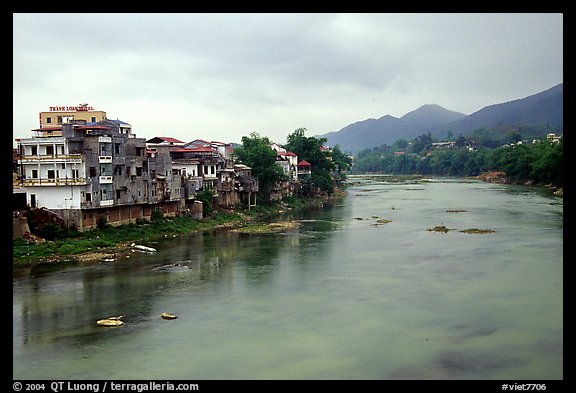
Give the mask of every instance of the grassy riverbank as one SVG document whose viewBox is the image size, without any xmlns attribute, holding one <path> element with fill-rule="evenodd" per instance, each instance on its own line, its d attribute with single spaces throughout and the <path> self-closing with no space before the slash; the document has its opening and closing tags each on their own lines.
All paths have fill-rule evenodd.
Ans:
<svg viewBox="0 0 576 393">
<path fill-rule="evenodd" d="M 141 220 L 137 223 L 133 223 L 114 227 L 107 225 L 101 228 L 77 234 L 73 237 L 35 242 L 21 238 L 13 240 L 13 266 L 22 266 L 76 260 L 104 259 L 116 253 L 129 248 L 131 243 L 144 244 L 169 236 L 176 236 L 185 235 L 200 231 L 238 228 L 259 221 L 288 210 L 305 206 L 323 200 L 323 198 L 313 199 L 302 199 L 294 197 L 287 197 L 281 203 L 270 205 L 260 205 L 250 210 L 242 209 L 237 209 L 233 211 L 219 211 L 208 218 L 200 220 L 193 219 L 187 216 L 167 217 L 155 217 L 152 221 Z"/>
</svg>

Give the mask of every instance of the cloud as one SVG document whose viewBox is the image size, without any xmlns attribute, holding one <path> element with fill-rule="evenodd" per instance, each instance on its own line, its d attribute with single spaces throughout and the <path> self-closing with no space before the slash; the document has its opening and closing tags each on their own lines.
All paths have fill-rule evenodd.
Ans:
<svg viewBox="0 0 576 393">
<path fill-rule="evenodd" d="M 89 102 L 113 116 L 129 122 L 140 136 L 151 137 L 162 130 L 187 141 L 186 132 L 204 132 L 206 139 L 237 140 L 253 130 L 283 142 L 287 133 L 305 126 L 311 134 L 338 130 L 355 121 L 390 114 L 400 116 L 424 104 L 437 103 L 449 109 L 469 113 L 490 104 L 523 97 L 551 87 L 563 81 L 563 23 L 562 14 L 143 14 L 13 14 L 13 72 L 14 132 L 21 134 L 37 126 L 37 113 L 50 105 Z"/>
</svg>

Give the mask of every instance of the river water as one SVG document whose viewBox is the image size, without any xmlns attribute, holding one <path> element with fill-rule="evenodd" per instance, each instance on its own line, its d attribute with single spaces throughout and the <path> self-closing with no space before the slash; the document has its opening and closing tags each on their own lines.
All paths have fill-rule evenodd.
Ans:
<svg viewBox="0 0 576 393">
<path fill-rule="evenodd" d="M 534 187 L 492 184 L 463 179 L 442 178 L 399 181 L 389 176 L 352 177 L 347 197 L 333 203 L 286 214 L 278 219 L 298 221 L 298 227 L 276 234 L 246 234 L 230 232 L 199 233 L 146 245 L 157 248 L 157 253 L 132 252 L 114 261 L 15 270 L 13 280 L 13 379 L 175 379 L 195 380 L 210 379 L 432 379 L 453 380 L 476 379 L 563 379 L 563 200 Z M 125 314 L 123 327 L 100 327 L 95 324 L 99 318 Z M 489 229 L 495 232 L 479 234 L 459 232 L 470 228 Z M 452 230 L 444 234 L 427 230 L 441 224 Z M 163 320 L 161 312 L 175 313 L 177 320 Z M 161 267 L 177 263 L 173 269 Z"/>
</svg>

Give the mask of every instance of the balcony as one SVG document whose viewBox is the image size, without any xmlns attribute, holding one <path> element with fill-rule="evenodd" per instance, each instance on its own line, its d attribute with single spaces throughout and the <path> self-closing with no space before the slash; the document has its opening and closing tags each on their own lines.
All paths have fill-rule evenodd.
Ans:
<svg viewBox="0 0 576 393">
<path fill-rule="evenodd" d="M 99 176 L 99 183 L 102 184 L 112 184 L 113 182 L 113 176 L 109 175 L 105 176 Z"/>
<path fill-rule="evenodd" d="M 33 186 L 64 186 L 83 185 L 87 185 L 87 178 L 65 178 L 53 179 L 55 178 L 47 179 L 30 178 L 28 179 L 24 179 L 20 180 L 22 186 L 28 187 Z"/>
<path fill-rule="evenodd" d="M 73 163 L 80 164 L 82 161 L 82 156 L 79 154 L 69 154 L 67 155 L 25 155 L 20 157 L 19 162 L 21 164 L 37 164 L 40 160 L 40 163 L 46 164 L 57 163 Z"/>
<path fill-rule="evenodd" d="M 101 200 L 100 202 L 100 206 L 102 207 L 106 207 L 113 206 L 114 202 L 114 200 Z"/>
<path fill-rule="evenodd" d="M 100 155 L 99 158 L 99 163 L 102 164 L 112 164 L 112 156 L 110 155 Z"/>
</svg>

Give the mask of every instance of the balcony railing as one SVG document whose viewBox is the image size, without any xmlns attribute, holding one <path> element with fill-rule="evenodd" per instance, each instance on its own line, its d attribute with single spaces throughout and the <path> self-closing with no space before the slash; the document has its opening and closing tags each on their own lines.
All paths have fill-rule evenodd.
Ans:
<svg viewBox="0 0 576 393">
<path fill-rule="evenodd" d="M 67 155 L 28 155 L 20 156 L 19 163 L 23 164 L 30 163 L 37 163 L 39 160 L 45 163 L 47 162 L 66 163 L 64 162 L 73 163 L 82 163 L 82 156 L 79 154 L 69 154 Z"/>
<path fill-rule="evenodd" d="M 28 179 L 24 179 L 20 180 L 22 186 L 59 186 L 82 185 L 87 185 L 87 178 L 58 178 L 46 179 L 30 178 Z"/>
</svg>

